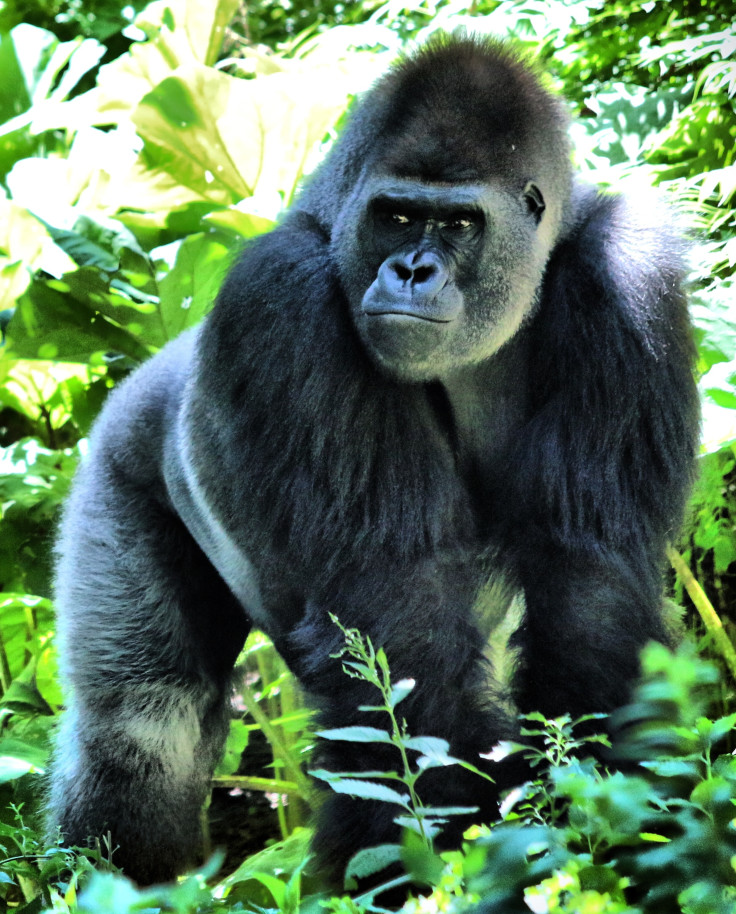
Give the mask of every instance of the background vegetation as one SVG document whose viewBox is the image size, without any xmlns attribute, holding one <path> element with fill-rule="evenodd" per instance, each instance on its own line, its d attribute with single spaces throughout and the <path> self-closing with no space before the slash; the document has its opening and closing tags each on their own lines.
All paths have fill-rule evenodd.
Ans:
<svg viewBox="0 0 736 914">
<path fill-rule="evenodd" d="M 355 877 L 367 876 L 398 856 L 415 883 L 412 911 L 605 912 L 712 914 L 736 911 L 735 761 L 732 757 L 736 666 L 730 639 L 736 619 L 736 32 L 729 0 L 417 0 L 411 4 L 322 0 L 132 0 L 6 0 L 0 7 L 0 716 L 0 910 L 98 912 L 322 909 L 355 913 L 379 904 L 370 891 L 351 899 L 330 898 L 308 870 L 305 813 L 314 797 L 302 767 L 313 735 L 288 674 L 263 636 L 251 637 L 243 658 L 245 683 L 211 807 L 214 844 L 231 808 L 263 828 L 227 834 L 231 855 L 218 876 L 218 860 L 179 885 L 141 892 L 113 871 L 106 845 L 85 856 L 42 844 L 35 819 L 51 730 L 60 707 L 49 574 L 53 528 L 91 424 L 110 389 L 136 365 L 206 313 L 241 240 L 269 229 L 330 142 L 351 97 L 368 86 L 399 52 L 438 29 L 509 35 L 543 61 L 573 110 L 577 166 L 601 185 L 656 184 L 672 199 L 692 233 L 692 306 L 704 416 L 700 475 L 686 529 L 674 555 L 673 589 L 705 660 L 686 647 L 674 658 L 655 648 L 646 655 L 647 678 L 624 717 L 632 772 L 610 774 L 584 759 L 587 745 L 568 721 L 529 720 L 537 778 L 510 797 L 501 824 L 471 832 L 464 852 L 436 855 L 431 843 L 435 813 L 421 808 L 421 768 L 454 764 L 443 747 L 396 729 L 404 686 L 392 683 L 384 656 L 352 634 L 345 661 L 374 681 L 387 710 L 386 734 L 344 733 L 332 738 L 395 740 L 407 763 L 394 785 L 333 781 L 333 788 L 373 797 L 381 786 L 407 825 L 406 843 L 356 860 Z"/>
</svg>

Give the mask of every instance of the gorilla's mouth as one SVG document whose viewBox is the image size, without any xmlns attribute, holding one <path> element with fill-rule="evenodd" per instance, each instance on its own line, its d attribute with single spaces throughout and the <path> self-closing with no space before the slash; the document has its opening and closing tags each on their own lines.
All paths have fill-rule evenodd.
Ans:
<svg viewBox="0 0 736 914">
<path fill-rule="evenodd" d="M 407 308 L 407 309 L 398 308 L 394 306 L 382 308 L 378 306 L 369 309 L 364 306 L 363 313 L 370 318 L 376 317 L 383 318 L 388 318 L 398 323 L 400 322 L 417 320 L 429 323 L 445 324 L 450 323 L 454 320 L 454 316 L 443 316 Z"/>
</svg>

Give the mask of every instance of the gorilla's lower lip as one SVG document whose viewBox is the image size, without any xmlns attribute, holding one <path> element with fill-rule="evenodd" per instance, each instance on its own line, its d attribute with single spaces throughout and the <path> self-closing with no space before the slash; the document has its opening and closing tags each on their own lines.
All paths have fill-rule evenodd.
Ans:
<svg viewBox="0 0 736 914">
<path fill-rule="evenodd" d="M 414 311 L 394 310 L 364 310 L 365 316 L 369 318 L 380 317 L 386 317 L 410 320 L 417 320 L 429 323 L 451 323 L 455 318 L 437 316 Z"/>
</svg>

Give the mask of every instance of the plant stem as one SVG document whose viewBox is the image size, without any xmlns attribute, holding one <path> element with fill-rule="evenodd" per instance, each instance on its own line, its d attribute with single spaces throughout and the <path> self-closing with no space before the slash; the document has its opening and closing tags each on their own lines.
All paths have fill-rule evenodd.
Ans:
<svg viewBox="0 0 736 914">
<path fill-rule="evenodd" d="M 310 801 L 312 792 L 308 779 L 302 772 L 298 764 L 295 764 L 287 746 L 260 707 L 249 689 L 245 688 L 242 692 L 242 698 L 247 709 L 263 732 L 271 745 L 273 751 L 283 762 L 285 768 L 293 780 L 298 786 L 300 795 L 311 805 Z"/>
<path fill-rule="evenodd" d="M 707 631 L 712 637 L 716 648 L 726 664 L 733 679 L 736 680 L 736 651 L 724 628 L 721 620 L 705 593 L 680 553 L 672 547 L 668 546 L 667 554 L 670 562 L 684 586 L 693 603 L 698 611 Z"/>
</svg>

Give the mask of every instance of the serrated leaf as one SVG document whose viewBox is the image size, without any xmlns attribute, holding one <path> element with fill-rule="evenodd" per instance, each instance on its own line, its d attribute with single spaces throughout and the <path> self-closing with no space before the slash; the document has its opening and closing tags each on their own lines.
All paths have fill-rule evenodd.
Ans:
<svg viewBox="0 0 736 914">
<path fill-rule="evenodd" d="M 478 806 L 467 807 L 461 806 L 447 807 L 417 807 L 415 813 L 419 818 L 434 817 L 438 817 L 445 818 L 454 816 L 469 815 L 476 814 L 479 810 Z"/>
<path fill-rule="evenodd" d="M 423 839 L 427 838 L 431 840 L 440 833 L 447 820 L 440 817 L 427 817 L 421 820 L 413 816 L 405 815 L 395 817 L 394 822 L 409 833 L 416 835 Z"/>
<path fill-rule="evenodd" d="M 392 864 L 399 862 L 401 858 L 401 847 L 397 844 L 384 844 L 364 849 L 353 856 L 346 867 L 345 879 L 352 878 L 362 879 L 374 875 Z"/>
<path fill-rule="evenodd" d="M 656 760 L 642 761 L 640 764 L 648 770 L 661 777 L 686 777 L 691 778 L 697 775 L 697 765 L 693 762 L 689 762 L 684 760 L 670 759 Z"/>
<path fill-rule="evenodd" d="M 714 721 L 708 721 L 709 726 L 700 734 L 706 738 L 708 742 L 711 746 L 723 739 L 733 730 L 736 725 L 736 713 L 735 713 Z M 701 721 L 707 719 L 699 719 L 696 725 L 700 733 L 701 728 Z"/>
<path fill-rule="evenodd" d="M 421 736 L 417 737 L 411 737 L 405 740 L 404 744 L 406 748 L 411 749 L 420 753 L 427 758 L 440 765 L 449 765 L 456 764 L 458 760 L 449 754 L 449 742 L 441 738 L 429 736 Z"/>
<path fill-rule="evenodd" d="M 350 742 L 367 743 L 376 742 L 390 744 L 392 741 L 390 735 L 385 731 L 376 728 L 364 726 L 347 726 L 349 727 L 336 728 L 320 731 L 318 736 L 330 740 L 341 740 Z"/>
<path fill-rule="evenodd" d="M 335 792 L 359 798 L 391 803 L 406 808 L 410 799 L 408 794 L 401 794 L 387 786 L 369 781 L 341 777 L 333 772 L 318 769 L 310 772 L 314 777 L 326 781 Z"/>
</svg>

